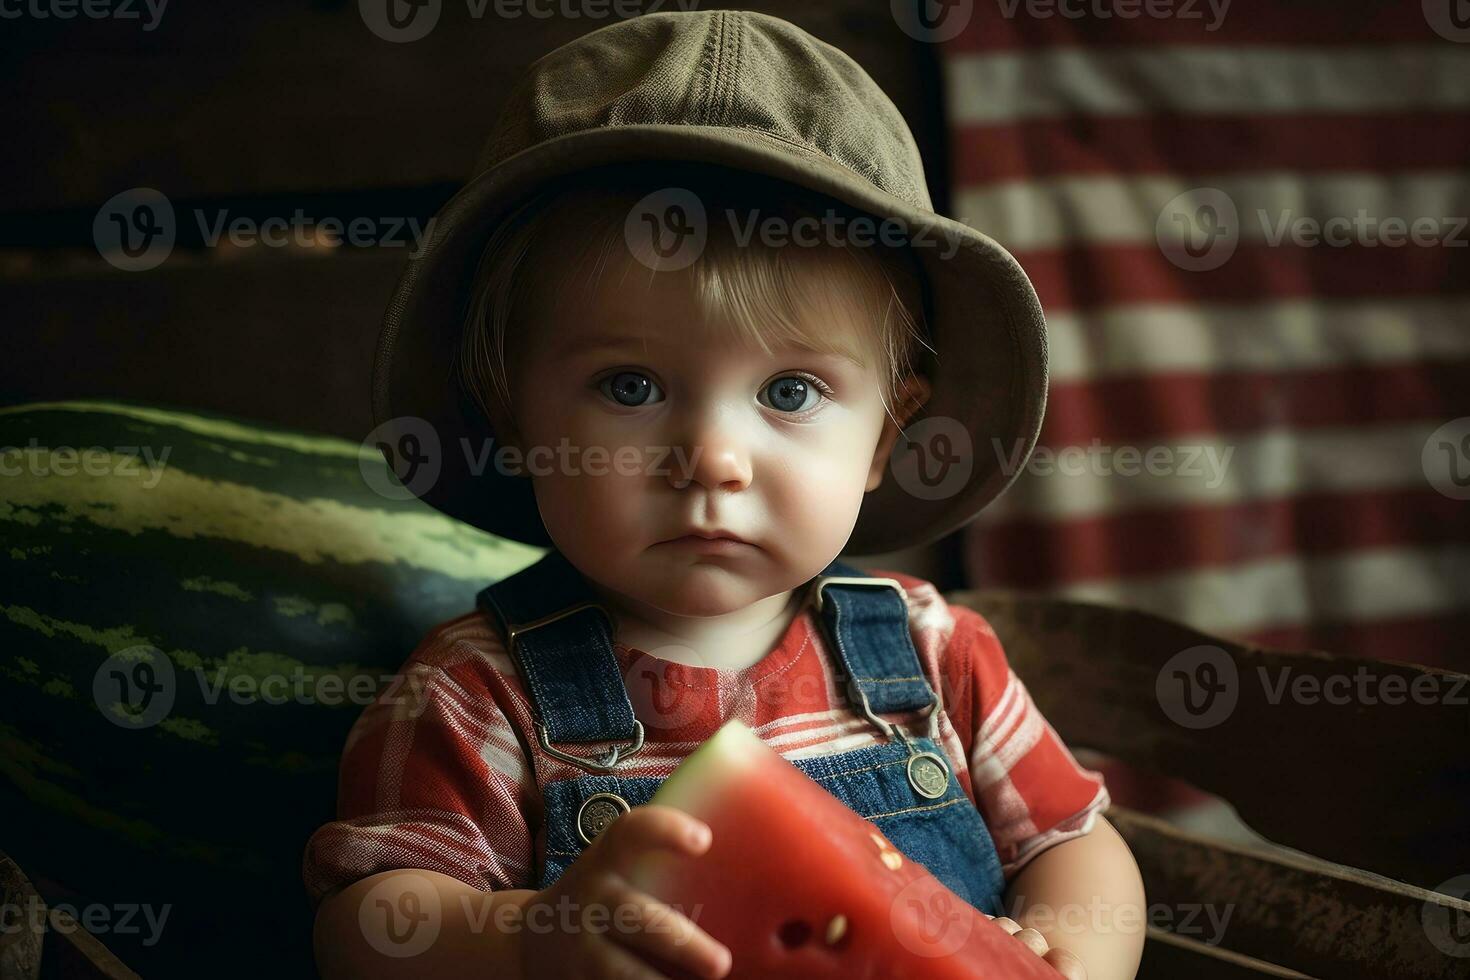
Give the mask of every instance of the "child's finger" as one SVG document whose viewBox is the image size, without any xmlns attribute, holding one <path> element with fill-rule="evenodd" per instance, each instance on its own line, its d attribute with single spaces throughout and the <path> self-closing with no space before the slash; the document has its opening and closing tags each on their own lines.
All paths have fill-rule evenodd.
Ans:
<svg viewBox="0 0 1470 980">
<path fill-rule="evenodd" d="M 616 942 L 629 948 L 651 954 L 671 966 L 716 980 L 727 973 L 732 961 L 732 953 L 683 913 L 624 882 L 610 885 L 601 899 L 614 909 L 613 925 L 606 934 Z"/>
<path fill-rule="evenodd" d="M 1053 947 L 1043 956 L 1043 960 L 1049 964 L 1066 980 L 1088 980 L 1085 966 L 1079 958 L 1067 949 Z"/>
<path fill-rule="evenodd" d="M 710 842 L 710 832 L 707 824 L 677 809 L 662 805 L 644 805 L 633 809 L 619 817 L 596 838 L 589 850 L 600 849 L 598 862 L 620 874 L 626 873 L 634 857 L 647 850 L 666 849 L 693 855 L 704 853 Z"/>
<path fill-rule="evenodd" d="M 615 943 L 600 943 L 595 953 L 596 965 L 593 972 L 587 975 L 596 980 L 603 978 L 622 980 L 670 980 L 667 976 L 640 959 L 633 953 Z"/>
<path fill-rule="evenodd" d="M 1009 934 L 1014 935 L 1021 930 L 1021 926 L 1014 919 L 1003 916 L 993 918 L 993 922 Z"/>
<path fill-rule="evenodd" d="M 1014 938 L 1022 942 L 1038 956 L 1044 956 L 1048 951 L 1049 947 L 1045 938 L 1037 929 L 1027 927 L 1020 930 L 1014 934 Z"/>
</svg>

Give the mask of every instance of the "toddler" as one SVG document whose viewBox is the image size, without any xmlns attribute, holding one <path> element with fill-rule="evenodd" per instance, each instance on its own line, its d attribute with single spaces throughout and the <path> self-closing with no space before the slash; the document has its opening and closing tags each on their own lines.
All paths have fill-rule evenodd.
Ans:
<svg viewBox="0 0 1470 980">
<path fill-rule="evenodd" d="M 337 817 L 308 842 L 303 875 L 317 907 L 317 957 L 325 977 L 661 977 L 664 970 L 723 977 L 732 954 L 682 911 L 632 888 L 624 875 L 641 852 L 666 848 L 695 860 L 711 844 L 706 824 L 648 799 L 682 760 L 729 719 L 738 719 L 972 904 L 991 915 L 1068 978 L 1132 978 L 1142 949 L 1142 927 L 1082 929 L 1054 913 L 1066 905 L 1143 909 L 1138 869 L 1102 813 L 1110 801 L 1099 774 L 1081 767 L 1035 708 L 985 620 L 912 575 L 859 569 L 837 557 L 926 543 L 964 523 L 1014 474 L 981 446 L 1034 444 L 1046 393 L 1044 326 L 1029 281 L 998 244 L 931 211 L 914 141 L 893 106 L 852 60 L 780 19 L 741 11 L 654 14 L 601 28 L 539 60 L 512 94 L 471 183 L 441 212 L 430 249 L 412 264 L 387 314 L 374 373 L 374 413 L 389 427 L 429 424 L 440 449 L 430 482 L 408 487 L 435 507 L 487 530 L 549 549 L 539 562 L 479 592 L 475 609 L 434 628 L 403 666 L 415 697 L 382 699 L 364 712 L 343 750 Z M 605 909 L 600 930 L 583 913 Z"/>
</svg>

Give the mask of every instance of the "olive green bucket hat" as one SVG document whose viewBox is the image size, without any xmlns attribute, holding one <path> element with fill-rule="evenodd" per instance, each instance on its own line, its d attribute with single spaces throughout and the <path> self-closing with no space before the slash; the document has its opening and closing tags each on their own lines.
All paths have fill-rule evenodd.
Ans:
<svg viewBox="0 0 1470 980">
<path fill-rule="evenodd" d="M 593 167 L 646 161 L 724 166 L 797 184 L 899 228 L 918 263 L 926 291 L 928 342 L 936 352 L 929 399 L 898 438 L 883 485 L 868 494 L 844 554 L 872 554 L 925 544 L 968 522 L 1016 477 L 1035 445 L 1044 412 L 1047 385 L 1046 326 L 1034 289 L 1018 262 L 991 237 L 933 212 L 915 139 L 891 100 L 850 56 L 779 18 L 743 10 L 661 12 L 609 24 L 540 57 L 510 94 L 468 182 L 436 216 L 423 250 L 410 260 L 383 322 L 374 366 L 372 395 L 376 440 L 407 490 L 439 510 L 504 538 L 550 546 L 528 479 L 483 462 L 489 423 L 451 374 L 479 258 L 495 228 L 518 204 L 553 181 Z"/>
</svg>

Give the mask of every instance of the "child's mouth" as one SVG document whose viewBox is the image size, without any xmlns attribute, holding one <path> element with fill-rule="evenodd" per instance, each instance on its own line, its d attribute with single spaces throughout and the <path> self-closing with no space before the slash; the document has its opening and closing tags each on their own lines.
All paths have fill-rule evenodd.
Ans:
<svg viewBox="0 0 1470 980">
<path fill-rule="evenodd" d="M 707 553 L 731 553 L 755 547 L 745 541 L 730 537 L 706 537 L 690 534 L 662 542 L 661 544 Z"/>
</svg>

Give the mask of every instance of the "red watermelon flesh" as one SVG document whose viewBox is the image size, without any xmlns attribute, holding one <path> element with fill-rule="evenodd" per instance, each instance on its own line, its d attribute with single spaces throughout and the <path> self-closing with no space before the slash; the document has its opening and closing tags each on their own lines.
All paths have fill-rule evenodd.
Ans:
<svg viewBox="0 0 1470 980">
<path fill-rule="evenodd" d="M 686 811 L 709 824 L 714 837 L 708 852 L 694 858 L 656 851 L 639 858 L 631 883 L 683 912 L 732 951 L 734 980 L 907 978 L 1017 980 L 1059 980 L 1056 971 L 899 850 L 877 829 L 764 743 L 741 722 L 732 720 L 681 764 L 649 801 Z M 660 962 L 670 977 L 689 976 Z"/>
</svg>

